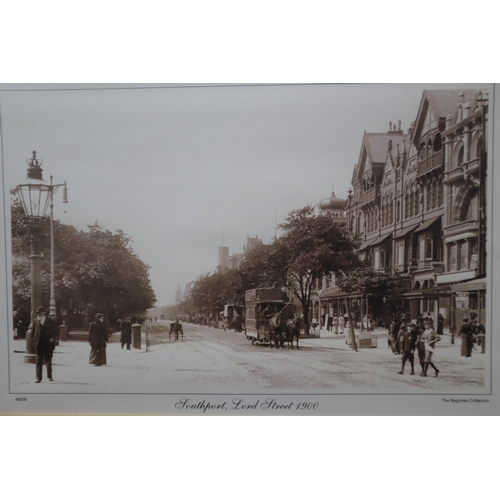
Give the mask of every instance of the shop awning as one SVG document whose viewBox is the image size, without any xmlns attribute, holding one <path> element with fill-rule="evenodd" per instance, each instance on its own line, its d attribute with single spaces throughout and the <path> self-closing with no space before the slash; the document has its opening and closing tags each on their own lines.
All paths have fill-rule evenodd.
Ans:
<svg viewBox="0 0 500 500">
<path fill-rule="evenodd" d="M 343 298 L 345 295 L 345 293 L 341 291 L 338 287 L 330 287 L 332 288 L 328 288 L 323 291 L 322 292 L 319 297 L 320 300 L 332 298 Z"/>
<path fill-rule="evenodd" d="M 427 288 L 409 291 L 402 294 L 405 299 L 418 299 L 433 298 L 437 298 L 445 296 L 449 296 L 451 292 L 450 285 L 446 286 L 440 286 L 431 288 Z"/>
<path fill-rule="evenodd" d="M 451 286 L 452 292 L 473 291 L 482 290 L 486 290 L 487 282 L 485 276 L 481 278 L 476 278 L 469 281 L 455 284 Z"/>
<path fill-rule="evenodd" d="M 417 224 L 401 230 L 394 235 L 394 239 L 398 239 L 403 237 L 412 232 L 416 230 L 419 225 L 420 224 Z"/>
<path fill-rule="evenodd" d="M 440 216 L 433 219 L 430 219 L 421 223 L 416 232 L 420 232 L 429 228 L 435 223 L 442 218 Z"/>
<path fill-rule="evenodd" d="M 445 243 L 448 243 L 454 241 L 471 238 L 474 238 L 478 236 L 478 232 L 470 232 L 469 230 L 469 232 L 458 234 L 445 238 Z"/>
<path fill-rule="evenodd" d="M 436 277 L 436 281 L 438 284 L 453 283 L 457 284 L 466 281 L 473 279 L 476 275 L 476 270 L 468 270 L 466 271 L 461 271 L 442 274 Z"/>
<path fill-rule="evenodd" d="M 364 250 L 371 245 L 371 242 L 369 241 L 365 242 L 357 249 L 357 251 L 361 251 Z"/>
<path fill-rule="evenodd" d="M 389 234 L 383 235 L 381 236 L 372 242 L 371 242 L 370 246 L 374 246 L 378 245 L 382 243 L 387 239 L 392 236 L 392 233 L 387 233 Z"/>
</svg>

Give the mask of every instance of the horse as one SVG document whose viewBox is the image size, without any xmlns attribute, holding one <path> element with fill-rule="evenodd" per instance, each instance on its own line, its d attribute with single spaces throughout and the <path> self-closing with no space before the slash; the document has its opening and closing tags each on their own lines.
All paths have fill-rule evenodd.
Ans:
<svg viewBox="0 0 500 500">
<path fill-rule="evenodd" d="M 286 324 L 286 340 L 288 343 L 288 348 L 294 349 L 293 342 L 296 339 L 296 346 L 299 350 L 299 339 L 300 335 L 301 327 L 302 326 L 300 317 L 295 317 L 289 319 Z"/>
<path fill-rule="evenodd" d="M 281 314 L 277 314 L 277 315 L 271 318 L 269 322 L 270 327 L 269 338 L 269 348 L 273 348 L 273 341 L 275 349 L 282 348 L 284 344 L 284 339 L 282 333 L 283 330 L 282 325 L 282 321 Z"/>
</svg>

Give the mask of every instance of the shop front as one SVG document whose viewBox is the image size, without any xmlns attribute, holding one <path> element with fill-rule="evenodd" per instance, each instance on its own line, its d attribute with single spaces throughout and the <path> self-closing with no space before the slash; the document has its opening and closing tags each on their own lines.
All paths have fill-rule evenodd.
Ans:
<svg viewBox="0 0 500 500">
<path fill-rule="evenodd" d="M 451 285 L 451 319 L 450 330 L 454 335 L 458 335 L 464 316 L 470 317 L 471 312 L 477 314 L 477 320 L 485 326 L 487 321 L 486 314 L 486 277 L 469 280 L 471 281 Z"/>
</svg>

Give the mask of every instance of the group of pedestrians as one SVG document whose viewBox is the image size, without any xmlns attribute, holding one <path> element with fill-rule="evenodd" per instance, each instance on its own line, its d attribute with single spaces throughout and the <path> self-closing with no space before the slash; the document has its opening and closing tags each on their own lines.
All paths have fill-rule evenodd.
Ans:
<svg viewBox="0 0 500 500">
<path fill-rule="evenodd" d="M 323 328 L 326 321 L 326 327 L 327 331 L 331 331 L 337 334 L 343 334 L 348 320 L 347 313 L 344 317 L 341 313 L 338 317 L 335 313 L 333 316 L 322 315 L 321 319 Z M 317 321 L 314 317 L 312 321 L 314 331 L 318 325 Z"/>
<path fill-rule="evenodd" d="M 36 383 L 40 383 L 43 377 L 43 366 L 45 363 L 47 374 L 48 381 L 53 381 L 52 359 L 56 344 L 57 336 L 57 329 L 54 320 L 46 315 L 46 310 L 42 307 L 36 308 L 36 317 L 33 321 L 31 326 L 32 334 L 32 343 L 36 356 Z M 89 364 L 96 366 L 106 365 L 106 347 L 108 340 L 108 332 L 104 322 L 104 316 L 99 313 L 95 315 L 95 320 L 89 324 L 89 343 L 91 349 L 89 359 Z"/>
<path fill-rule="evenodd" d="M 485 326 L 478 321 L 476 313 L 472 312 L 469 317 L 465 316 L 459 333 L 457 334 L 462 338 L 461 351 L 461 357 L 471 357 L 474 348 L 474 344 L 477 343 L 482 347 L 482 352 L 485 353 Z"/>
<path fill-rule="evenodd" d="M 433 356 L 436 344 L 442 339 L 434 329 L 432 318 L 420 316 L 414 322 L 406 320 L 404 315 L 398 323 L 397 317 L 393 317 L 389 330 L 389 344 L 395 354 L 401 355 L 401 368 L 398 374 L 404 374 L 405 365 L 408 360 L 411 367 L 410 375 L 415 375 L 414 364 L 414 355 L 416 350 L 418 355 L 418 360 L 422 370 L 419 376 L 426 377 L 429 366 L 433 368 L 436 378 L 441 371 L 434 365 Z"/>
</svg>

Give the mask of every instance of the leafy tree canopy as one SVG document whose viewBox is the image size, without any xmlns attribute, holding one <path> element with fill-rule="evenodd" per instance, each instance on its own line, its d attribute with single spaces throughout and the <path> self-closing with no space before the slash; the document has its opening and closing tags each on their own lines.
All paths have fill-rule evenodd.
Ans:
<svg viewBox="0 0 500 500">
<path fill-rule="evenodd" d="M 108 230 L 96 223 L 88 226 L 88 230 L 84 231 L 54 220 L 55 282 L 56 305 L 59 312 L 64 309 L 68 312 L 68 316 L 75 314 L 93 314 L 97 311 L 108 313 L 112 318 L 142 312 L 154 305 L 156 298 L 150 282 L 149 267 L 136 255 L 131 246 L 132 239 L 119 229 L 114 232 Z M 30 286 L 30 224 L 18 199 L 14 198 L 11 204 L 13 273 L 13 292 L 14 308 L 29 310 Z M 47 306 L 50 292 L 50 222 L 46 219 L 38 222 L 42 255 L 42 295 Z"/>
</svg>

